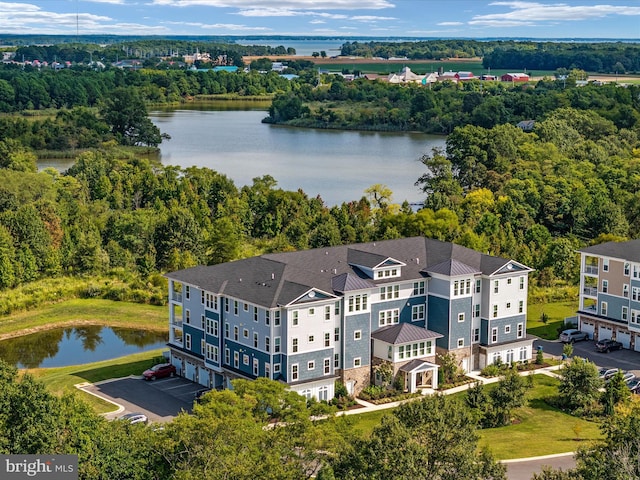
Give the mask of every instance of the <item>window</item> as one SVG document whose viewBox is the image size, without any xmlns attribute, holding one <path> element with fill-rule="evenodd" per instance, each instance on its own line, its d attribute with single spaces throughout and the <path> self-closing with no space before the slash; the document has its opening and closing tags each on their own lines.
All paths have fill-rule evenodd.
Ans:
<svg viewBox="0 0 640 480">
<path fill-rule="evenodd" d="M 247 312 L 249 311 L 249 307 L 248 303 L 244 302 L 243 303 L 243 309 L 246 313 Z"/>
<path fill-rule="evenodd" d="M 480 293 L 481 291 L 481 280 L 479 279 L 476 280 L 475 291 L 476 293 Z"/>
<path fill-rule="evenodd" d="M 230 327 L 229 323 L 225 322 L 225 338 L 229 338 L 230 334 Z"/>
<path fill-rule="evenodd" d="M 205 303 L 205 294 L 204 290 L 201 290 L 201 304 L 204 305 Z"/>
<path fill-rule="evenodd" d="M 520 361 L 524 361 L 527 360 L 527 348 L 525 347 L 521 347 L 519 353 L 519 359 Z"/>
<path fill-rule="evenodd" d="M 266 352 L 270 352 L 270 337 L 266 336 L 265 339 L 265 350 Z"/>
<path fill-rule="evenodd" d="M 327 305 L 324 310 L 324 317 L 325 321 L 329 321 L 331 318 L 331 306 Z"/>
<path fill-rule="evenodd" d="M 464 322 L 465 318 L 465 314 L 463 313 L 459 313 L 458 316 L 458 322 Z"/>
<path fill-rule="evenodd" d="M 323 371 L 325 375 L 327 375 L 331 373 L 330 360 L 330 358 L 325 358 L 324 361 L 324 369 Z"/>
<path fill-rule="evenodd" d="M 314 335 L 309 335 L 308 338 L 308 343 L 312 343 L 316 340 L 315 339 Z"/>
<path fill-rule="evenodd" d="M 361 358 L 359 357 L 355 358 L 354 357 L 353 364 L 354 368 L 356 367 L 360 367 L 361 365 Z"/>
<path fill-rule="evenodd" d="M 517 326 L 517 338 L 523 338 L 524 334 L 524 324 L 522 323 L 518 323 Z"/>
<path fill-rule="evenodd" d="M 524 301 L 522 300 L 520 300 L 518 304 L 518 313 L 523 313 L 524 308 Z"/>
<path fill-rule="evenodd" d="M 355 331 L 354 332 L 354 340 L 360 340 L 362 336 L 362 334 L 361 330 L 357 330 Z"/>
<path fill-rule="evenodd" d="M 424 295 L 425 291 L 425 282 L 423 281 L 413 282 L 413 295 L 416 296 L 420 295 Z"/>
<path fill-rule="evenodd" d="M 206 343 L 204 339 L 202 339 L 201 342 L 201 354 L 204 355 L 205 355 L 205 347 Z"/>
<path fill-rule="evenodd" d="M 400 359 L 404 359 L 404 350 L 405 350 L 404 346 L 399 346 L 398 349 L 398 358 Z"/>
<path fill-rule="evenodd" d="M 602 280 L 602 293 L 608 293 L 608 281 L 606 280 Z"/>
<path fill-rule="evenodd" d="M 464 347 L 464 338 L 461 338 L 457 340 L 457 344 L 458 348 Z"/>
<path fill-rule="evenodd" d="M 293 338 L 292 341 L 292 351 L 293 353 L 297 353 L 298 351 L 298 340 L 297 338 Z"/>
<path fill-rule="evenodd" d="M 493 318 L 496 318 L 498 315 L 498 306 L 499 305 L 495 304 L 493 306 Z"/>
<path fill-rule="evenodd" d="M 298 380 L 298 364 L 295 364 L 291 365 L 291 380 L 294 381 Z"/>
<path fill-rule="evenodd" d="M 475 304 L 474 309 L 474 317 L 476 318 L 480 317 L 480 304 Z"/>
<path fill-rule="evenodd" d="M 458 296 L 460 291 L 459 289 L 460 283 L 457 279 L 454 283 L 453 296 Z"/>
<path fill-rule="evenodd" d="M 640 288 L 638 287 L 632 287 L 632 300 L 637 301 L 639 301 L 640 299 Z"/>
<path fill-rule="evenodd" d="M 512 279 L 510 278 L 507 279 L 507 284 L 510 285 L 512 284 Z"/>
<path fill-rule="evenodd" d="M 339 342 L 340 340 L 340 330 L 339 328 L 335 328 L 334 333 L 334 340 L 335 342 Z"/>
<path fill-rule="evenodd" d="M 225 312 L 229 313 L 229 305 L 230 301 L 229 298 L 225 298 Z"/>
<path fill-rule="evenodd" d="M 368 309 L 367 302 L 367 294 L 357 294 L 349 297 L 348 302 L 348 312 L 361 311 L 365 311 Z"/>
<path fill-rule="evenodd" d="M 243 354 L 243 364 L 248 366 L 249 364 L 249 356 L 247 354 Z"/>
<path fill-rule="evenodd" d="M 299 313 L 297 310 L 292 312 L 292 326 L 298 326 L 299 322 Z"/>
<path fill-rule="evenodd" d="M 499 328 L 496 327 L 492 328 L 491 339 L 491 343 L 496 343 L 498 340 L 498 329 Z"/>
<path fill-rule="evenodd" d="M 640 312 L 632 309 L 631 312 L 630 324 L 631 323 L 636 324 L 640 324 Z M 638 341 L 637 338 L 636 336 L 636 341 Z"/>
<path fill-rule="evenodd" d="M 236 326 L 234 326 L 234 340 L 236 340 L 237 341 L 239 337 L 239 328 Z"/>
<path fill-rule="evenodd" d="M 425 316 L 425 306 L 423 305 L 416 305 L 412 306 L 412 321 L 415 321 L 424 320 Z"/>
<path fill-rule="evenodd" d="M 601 315 L 606 316 L 607 314 L 607 302 L 601 302 Z"/>
<path fill-rule="evenodd" d="M 630 274 L 630 265 L 627 261 L 624 265 L 624 274 L 625 276 L 629 276 Z"/>
<path fill-rule="evenodd" d="M 254 332 L 253 337 L 254 348 L 258 348 L 258 333 Z"/>
<path fill-rule="evenodd" d="M 324 345 L 325 347 L 329 347 L 330 345 L 330 341 L 331 335 L 329 332 L 325 332 L 324 335 Z"/>
<path fill-rule="evenodd" d="M 334 368 L 337 369 L 340 367 L 340 358 L 338 353 L 335 353 L 334 356 Z"/>
<path fill-rule="evenodd" d="M 279 310 L 274 312 L 274 325 L 276 326 L 280 326 L 280 322 L 281 314 Z"/>
<path fill-rule="evenodd" d="M 253 308 L 253 318 L 255 322 L 258 322 L 258 309 L 255 305 Z"/>
<path fill-rule="evenodd" d="M 205 315 L 201 315 L 201 317 L 200 328 L 204 330 L 205 328 Z"/>
<path fill-rule="evenodd" d="M 511 325 L 505 325 L 504 328 L 504 333 L 506 334 L 510 334 L 511 330 Z"/>
<path fill-rule="evenodd" d="M 186 324 L 190 324 L 190 310 L 187 309 L 185 312 L 185 322 Z"/>
<path fill-rule="evenodd" d="M 213 335 L 217 337 L 219 336 L 219 322 L 216 320 L 214 320 L 213 323 Z"/>
<path fill-rule="evenodd" d="M 271 378 L 271 366 L 269 363 L 265 363 L 264 376 L 267 378 Z"/>
<path fill-rule="evenodd" d="M 265 313 L 265 325 L 269 326 L 270 324 L 270 313 L 272 313 L 268 310 L 266 310 Z"/>
<path fill-rule="evenodd" d="M 225 348 L 225 364 L 229 365 L 230 363 L 230 352 L 229 348 Z"/>
<path fill-rule="evenodd" d="M 519 288 L 520 290 L 524 290 L 525 282 L 525 278 L 526 277 L 523 276 L 519 277 Z"/>
<path fill-rule="evenodd" d="M 191 348 L 191 334 L 187 334 L 189 333 L 185 334 L 185 348 L 188 350 L 192 349 Z"/>
<path fill-rule="evenodd" d="M 259 359 L 255 358 L 253 360 L 253 374 L 254 376 L 258 376 L 259 374 Z"/>
<path fill-rule="evenodd" d="M 475 328 L 473 331 L 473 343 L 478 343 L 480 339 L 480 330 L 479 328 Z"/>
<path fill-rule="evenodd" d="M 603 270 L 604 272 L 608 272 L 609 270 L 609 259 L 603 259 Z"/>
<path fill-rule="evenodd" d="M 236 300 L 234 300 L 234 315 L 237 316 L 238 316 L 239 310 L 239 302 Z"/>
<path fill-rule="evenodd" d="M 510 309 L 511 308 L 511 304 L 512 303 L 508 302 L 506 304 L 506 309 Z"/>
<path fill-rule="evenodd" d="M 399 323 L 399 309 L 394 309 L 392 310 L 383 310 L 379 312 L 379 326 L 383 326 L 388 325 L 395 324 Z"/>
<path fill-rule="evenodd" d="M 624 306 L 622 308 L 621 316 L 622 320 L 626 321 L 628 318 L 628 307 Z"/>
<path fill-rule="evenodd" d="M 274 340 L 274 353 L 280 353 L 281 339 L 280 337 L 275 337 Z"/>
<path fill-rule="evenodd" d="M 629 286 L 628 284 L 624 284 L 623 287 L 623 297 L 628 298 L 629 296 Z"/>
<path fill-rule="evenodd" d="M 311 316 L 315 315 L 315 308 L 309 308 L 308 311 L 308 315 Z"/>
<path fill-rule="evenodd" d="M 393 348 L 390 344 L 388 347 L 387 357 L 389 360 L 393 360 Z"/>
<path fill-rule="evenodd" d="M 281 365 L 279 363 L 275 363 L 273 367 L 274 373 L 280 373 L 281 369 Z"/>
<path fill-rule="evenodd" d="M 248 329 L 243 329 L 243 336 L 244 338 L 248 338 L 249 337 L 249 333 Z"/>
<path fill-rule="evenodd" d="M 314 370 L 315 368 L 315 361 L 308 361 L 307 370 Z"/>
<path fill-rule="evenodd" d="M 399 296 L 399 285 L 395 285 L 393 286 L 384 286 L 380 288 L 380 299 L 383 300 L 387 299 L 398 298 Z"/>
<path fill-rule="evenodd" d="M 470 278 L 465 281 L 465 294 L 467 294 L 467 295 L 471 293 L 470 289 L 472 288 L 470 287 L 471 283 Z"/>
<path fill-rule="evenodd" d="M 185 286 L 185 299 L 190 299 L 190 286 Z"/>
<path fill-rule="evenodd" d="M 213 335 L 213 327 L 214 321 L 210 319 L 207 319 L 206 322 L 206 334 L 209 335 Z"/>
<path fill-rule="evenodd" d="M 339 316 L 340 314 L 340 302 L 338 301 L 337 300 L 334 304 L 334 314 L 335 316 Z"/>
<path fill-rule="evenodd" d="M 239 352 L 235 351 L 234 354 L 234 366 L 235 368 L 239 368 Z"/>
<path fill-rule="evenodd" d="M 500 281 L 496 280 L 494 282 L 494 293 L 499 293 L 499 282 Z"/>
</svg>

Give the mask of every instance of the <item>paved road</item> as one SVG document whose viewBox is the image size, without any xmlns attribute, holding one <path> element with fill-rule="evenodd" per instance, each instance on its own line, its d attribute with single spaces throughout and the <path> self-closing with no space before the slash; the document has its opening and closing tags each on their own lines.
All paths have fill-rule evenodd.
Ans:
<svg viewBox="0 0 640 480">
<path fill-rule="evenodd" d="M 521 461 L 507 461 L 503 462 L 507 465 L 507 478 L 510 480 L 530 480 L 534 473 L 540 473 L 544 465 L 557 469 L 567 470 L 575 467 L 575 461 L 572 453 L 566 455 L 539 457 L 531 460 Z"/>
<path fill-rule="evenodd" d="M 626 349 L 614 351 L 609 353 L 600 353 L 595 350 L 594 341 L 588 340 L 574 343 L 574 356 L 579 356 L 590 360 L 600 367 L 617 368 L 624 370 L 632 371 L 640 378 L 640 352 L 631 351 Z M 534 349 L 541 344 L 544 352 L 557 356 L 561 356 L 564 343 L 557 341 L 539 340 L 534 341 Z"/>
</svg>

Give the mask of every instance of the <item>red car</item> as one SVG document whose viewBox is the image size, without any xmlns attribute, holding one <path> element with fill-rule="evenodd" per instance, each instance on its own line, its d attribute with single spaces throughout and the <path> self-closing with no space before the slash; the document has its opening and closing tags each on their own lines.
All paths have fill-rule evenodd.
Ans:
<svg viewBox="0 0 640 480">
<path fill-rule="evenodd" d="M 145 380 L 154 380 L 158 378 L 172 377 L 176 374 L 176 370 L 175 366 L 169 363 L 165 363 L 163 364 L 158 364 L 149 369 L 144 371 L 142 375 Z"/>
</svg>

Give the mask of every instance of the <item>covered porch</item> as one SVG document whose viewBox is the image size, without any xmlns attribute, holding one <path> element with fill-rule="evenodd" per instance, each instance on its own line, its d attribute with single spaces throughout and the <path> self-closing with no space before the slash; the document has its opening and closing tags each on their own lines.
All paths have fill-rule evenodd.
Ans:
<svg viewBox="0 0 640 480">
<path fill-rule="evenodd" d="M 419 359 L 415 359 L 399 368 L 398 375 L 404 375 L 404 381 L 405 389 L 411 393 L 414 393 L 424 388 L 437 389 L 438 385 L 438 365 Z"/>
</svg>

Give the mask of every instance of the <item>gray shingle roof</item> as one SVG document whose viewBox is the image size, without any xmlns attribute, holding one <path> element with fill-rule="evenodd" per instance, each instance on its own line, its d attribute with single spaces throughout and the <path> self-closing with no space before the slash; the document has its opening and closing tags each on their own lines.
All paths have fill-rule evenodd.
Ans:
<svg viewBox="0 0 640 480">
<path fill-rule="evenodd" d="M 400 371 L 410 372 L 419 368 L 420 367 L 439 368 L 439 366 L 435 364 L 423 360 L 415 359 L 400 367 Z"/>
<path fill-rule="evenodd" d="M 640 262 L 640 239 L 636 239 L 624 242 L 608 242 L 584 248 L 579 250 L 581 252 L 594 254 L 636 262 Z"/>
<path fill-rule="evenodd" d="M 407 238 L 290 252 L 268 254 L 218 265 L 195 267 L 170 273 L 165 276 L 177 281 L 196 286 L 212 293 L 226 295 L 268 308 L 291 303 L 308 290 L 313 288 L 335 295 L 356 289 L 368 288 L 390 282 L 414 280 L 425 277 L 425 271 L 454 259 L 452 271 L 466 270 L 475 273 L 492 274 L 508 263 L 507 259 L 491 256 L 454 244 L 421 237 Z M 401 276 L 379 280 L 371 279 L 355 266 L 355 261 L 378 264 L 390 257 L 404 264 L 400 269 Z"/>
<path fill-rule="evenodd" d="M 371 337 L 386 343 L 396 345 L 409 343 L 439 338 L 443 337 L 443 335 L 405 322 L 395 325 L 384 327 L 372 333 Z"/>
<path fill-rule="evenodd" d="M 425 269 L 426 272 L 440 274 L 450 276 L 471 275 L 480 274 L 481 272 L 477 269 L 471 267 L 459 261 L 452 259 L 446 261 L 441 263 Z"/>
</svg>

